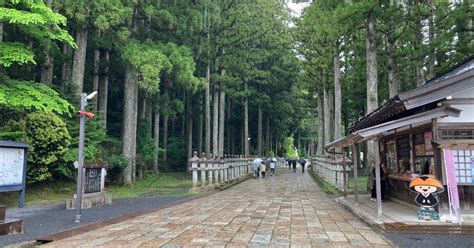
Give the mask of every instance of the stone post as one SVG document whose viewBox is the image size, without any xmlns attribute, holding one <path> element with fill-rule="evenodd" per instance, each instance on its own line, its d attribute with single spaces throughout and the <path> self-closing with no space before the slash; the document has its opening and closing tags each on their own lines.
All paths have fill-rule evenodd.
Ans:
<svg viewBox="0 0 474 248">
<path fill-rule="evenodd" d="M 207 164 L 207 168 L 206 166 L 208 173 L 208 185 L 210 188 L 214 187 L 213 182 L 213 164 L 215 161 L 215 159 L 208 159 L 207 162 L 208 160 Z"/>
<path fill-rule="evenodd" d="M 206 164 L 207 160 L 204 153 L 203 152 L 201 158 L 199 162 L 200 162 L 199 167 L 200 167 L 199 169 L 201 172 L 201 186 L 204 190 L 206 187 Z"/>
<path fill-rule="evenodd" d="M 228 183 L 229 179 L 228 170 L 228 159 L 225 159 L 223 163 L 223 171 L 224 175 L 223 179 L 224 177 L 224 182 L 227 183 Z"/>
<path fill-rule="evenodd" d="M 219 162 L 219 175 L 220 183 L 222 186 L 225 185 L 224 177 L 225 167 L 224 169 L 225 163 L 225 157 L 226 157 L 225 155 L 223 160 L 222 158 Z"/>
<path fill-rule="evenodd" d="M 197 157 L 197 153 L 195 150 L 193 153 L 193 157 L 188 161 L 191 163 L 191 167 L 190 169 L 192 172 L 192 176 L 193 186 L 191 190 L 192 191 L 197 191 L 198 183 L 198 168 L 199 158 Z"/>
<path fill-rule="evenodd" d="M 215 183 L 214 183 L 216 188 L 220 187 L 219 178 L 219 169 L 221 158 L 218 158 L 220 159 L 214 161 L 213 167 L 214 173 L 214 179 Z"/>
</svg>

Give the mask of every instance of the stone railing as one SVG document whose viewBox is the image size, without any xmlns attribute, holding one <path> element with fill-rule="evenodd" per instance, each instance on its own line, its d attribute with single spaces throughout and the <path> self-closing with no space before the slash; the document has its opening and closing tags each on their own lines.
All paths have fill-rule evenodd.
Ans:
<svg viewBox="0 0 474 248">
<path fill-rule="evenodd" d="M 344 176 L 343 161 L 342 157 L 336 157 L 338 158 L 327 156 L 315 156 L 311 158 L 311 166 L 313 171 L 321 178 L 330 183 L 340 190 L 344 190 Z M 352 163 L 347 157 L 346 160 L 346 173 L 352 170 L 350 167 Z M 346 176 L 346 183 L 348 183 L 348 176 Z"/>
<path fill-rule="evenodd" d="M 204 152 L 199 159 L 195 151 L 193 156 L 189 161 L 189 168 L 192 173 L 193 188 L 190 190 L 194 192 L 206 190 L 210 189 L 221 188 L 226 185 L 232 183 L 249 178 L 252 173 L 251 166 L 252 158 L 246 158 L 240 155 L 236 155 L 226 156 L 222 159 L 215 159 L 205 158 Z"/>
</svg>

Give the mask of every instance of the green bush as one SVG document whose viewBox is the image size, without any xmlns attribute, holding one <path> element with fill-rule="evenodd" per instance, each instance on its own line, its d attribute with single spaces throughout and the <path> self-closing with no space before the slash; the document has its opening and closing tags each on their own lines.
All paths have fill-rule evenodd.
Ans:
<svg viewBox="0 0 474 248">
<path fill-rule="evenodd" d="M 172 137 L 168 139 L 168 145 L 167 149 L 168 151 L 167 156 L 168 154 L 168 160 L 165 168 L 165 171 L 186 171 L 187 167 L 186 158 L 186 152 L 184 144 L 182 137 L 177 136 L 179 137 Z"/>
<path fill-rule="evenodd" d="M 32 183 L 44 181 L 49 179 L 56 175 L 61 176 L 69 177 L 72 168 L 66 168 L 64 162 L 64 157 L 68 150 L 71 138 L 63 120 L 53 113 L 34 112 L 27 115 L 26 120 L 26 142 L 30 144 L 28 159 L 27 180 L 28 183 Z"/>
<path fill-rule="evenodd" d="M 107 173 L 107 178 L 112 182 L 119 182 L 120 180 L 121 175 L 123 171 L 128 165 L 129 161 L 127 157 L 122 155 L 117 155 L 113 154 L 109 156 L 104 159 L 108 162 Z"/>
</svg>

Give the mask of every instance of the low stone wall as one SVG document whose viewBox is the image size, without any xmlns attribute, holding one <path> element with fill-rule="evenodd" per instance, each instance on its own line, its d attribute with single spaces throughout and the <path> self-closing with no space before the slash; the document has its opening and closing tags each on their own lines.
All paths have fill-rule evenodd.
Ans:
<svg viewBox="0 0 474 248">
<path fill-rule="evenodd" d="M 319 177 L 335 186 L 335 187 L 343 191 L 344 187 L 344 177 L 343 172 L 344 174 L 343 165 L 343 161 L 342 157 L 337 157 L 337 158 L 329 156 L 315 156 L 311 158 L 311 168 Z M 352 163 L 347 157 L 346 159 L 346 172 L 351 171 L 351 167 Z M 346 178 L 348 184 L 348 175 Z"/>
</svg>

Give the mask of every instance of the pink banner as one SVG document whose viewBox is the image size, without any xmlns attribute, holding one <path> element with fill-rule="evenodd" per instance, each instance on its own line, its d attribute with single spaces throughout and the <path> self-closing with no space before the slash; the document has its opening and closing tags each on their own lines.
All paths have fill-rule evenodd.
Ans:
<svg viewBox="0 0 474 248">
<path fill-rule="evenodd" d="M 444 155 L 446 171 L 448 191 L 449 196 L 451 205 L 456 214 L 459 214 L 460 209 L 459 198 L 458 192 L 457 185 L 456 173 L 454 165 L 454 160 L 453 155 L 451 150 L 445 149 L 444 151 Z"/>
</svg>

